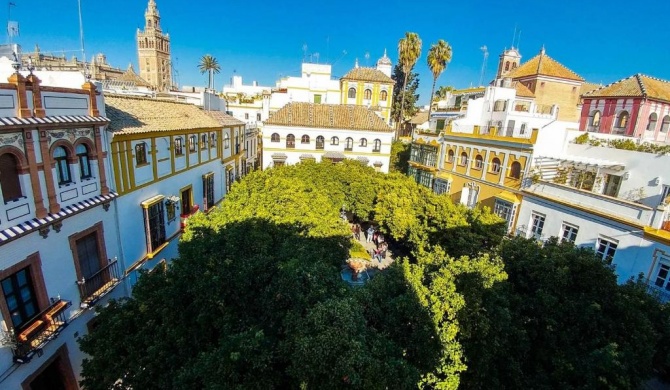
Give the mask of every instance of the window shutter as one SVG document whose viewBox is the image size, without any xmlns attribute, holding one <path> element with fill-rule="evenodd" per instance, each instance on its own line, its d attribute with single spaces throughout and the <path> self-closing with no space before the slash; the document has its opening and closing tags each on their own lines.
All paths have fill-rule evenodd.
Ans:
<svg viewBox="0 0 670 390">
<path fill-rule="evenodd" d="M 471 190 L 467 187 L 463 187 L 462 190 L 460 199 L 460 203 L 464 205 L 468 205 L 469 195 L 469 191 Z"/>
</svg>

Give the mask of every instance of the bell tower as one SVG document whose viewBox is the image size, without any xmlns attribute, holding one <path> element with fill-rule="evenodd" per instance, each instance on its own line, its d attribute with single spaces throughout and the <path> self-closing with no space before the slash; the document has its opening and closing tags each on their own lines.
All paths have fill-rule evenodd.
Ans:
<svg viewBox="0 0 670 390">
<path fill-rule="evenodd" d="M 512 47 L 509 49 L 505 49 L 499 57 L 499 63 L 497 72 L 496 79 L 501 79 L 505 78 L 515 69 L 520 65 L 521 56 L 517 48 Z"/>
<path fill-rule="evenodd" d="M 160 22 L 160 15 L 155 0 L 149 0 L 147 8 L 145 12 L 145 26 L 143 31 L 139 29 L 137 31 L 137 45 L 140 76 L 152 85 L 157 91 L 166 91 L 172 88 L 172 81 L 170 45 L 170 39 L 169 34 L 163 34 Z"/>
</svg>

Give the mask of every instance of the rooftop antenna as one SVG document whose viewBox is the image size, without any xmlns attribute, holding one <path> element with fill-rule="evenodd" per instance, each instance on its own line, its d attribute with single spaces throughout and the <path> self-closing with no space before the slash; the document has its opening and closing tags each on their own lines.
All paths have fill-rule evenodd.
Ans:
<svg viewBox="0 0 670 390">
<path fill-rule="evenodd" d="M 479 48 L 483 53 L 483 62 L 478 86 L 482 86 L 483 80 L 485 74 L 487 63 L 488 54 L 488 50 L 486 45 L 483 46 Z"/>
<path fill-rule="evenodd" d="M 78 0 L 78 12 L 79 20 L 80 40 L 82 56 L 84 63 L 86 62 L 85 48 L 84 43 L 83 22 L 82 17 L 81 4 L 81 0 Z"/>
<path fill-rule="evenodd" d="M 513 37 L 512 44 L 512 48 L 516 47 L 514 45 L 517 33 L 517 25 L 515 24 L 514 32 Z"/>
<path fill-rule="evenodd" d="M 19 35 L 19 33 L 18 22 L 14 21 L 11 20 L 11 8 L 17 5 L 13 2 L 8 2 L 8 14 L 7 27 L 8 43 L 11 44 L 12 42 L 12 38 L 15 36 Z"/>
<path fill-rule="evenodd" d="M 370 53 L 368 52 L 366 52 L 364 56 L 366 61 L 366 67 L 369 67 L 369 63 Z"/>
<path fill-rule="evenodd" d="M 178 57 L 175 57 L 174 63 L 173 61 L 172 64 L 172 74 L 174 86 L 178 89 L 179 85 L 179 72 L 177 68 L 178 66 Z"/>
<path fill-rule="evenodd" d="M 306 43 L 304 43 L 302 47 L 303 53 L 303 62 L 302 60 L 303 64 L 306 60 L 308 47 Z"/>
<path fill-rule="evenodd" d="M 317 52 L 312 55 L 316 58 L 315 59 L 316 63 L 319 64 L 320 53 Z"/>
</svg>

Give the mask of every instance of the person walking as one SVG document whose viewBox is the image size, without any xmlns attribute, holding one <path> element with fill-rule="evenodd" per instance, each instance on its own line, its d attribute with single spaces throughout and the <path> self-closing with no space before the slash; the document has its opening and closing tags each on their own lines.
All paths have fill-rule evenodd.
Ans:
<svg viewBox="0 0 670 390">
<path fill-rule="evenodd" d="M 375 231 L 374 227 L 371 225 L 367 230 L 367 237 L 366 242 L 372 242 L 373 235 Z"/>
</svg>

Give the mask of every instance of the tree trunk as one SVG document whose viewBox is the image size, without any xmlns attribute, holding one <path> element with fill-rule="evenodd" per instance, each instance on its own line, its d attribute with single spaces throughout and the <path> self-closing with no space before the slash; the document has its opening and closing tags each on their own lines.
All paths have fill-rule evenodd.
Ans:
<svg viewBox="0 0 670 390">
<path fill-rule="evenodd" d="M 432 110 L 432 105 L 434 94 L 435 87 L 436 83 L 437 77 L 434 77 L 432 85 L 431 94 L 429 104 L 428 119 L 430 122 L 430 117 Z"/>
<path fill-rule="evenodd" d="M 396 140 L 398 140 L 400 134 L 399 130 L 404 120 L 404 109 L 405 95 L 407 84 L 408 77 L 409 73 L 405 73 L 404 77 L 404 81 L 402 90 L 401 105 L 400 113 L 398 122 L 396 125 Z"/>
<path fill-rule="evenodd" d="M 212 88 L 213 80 L 213 70 L 211 69 L 209 69 L 209 80 L 208 87 L 211 91 Z"/>
</svg>

